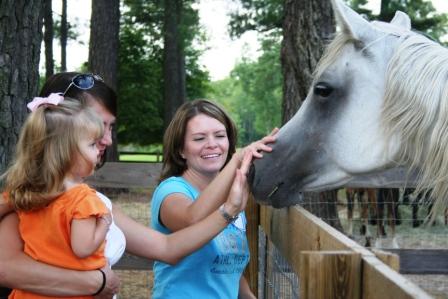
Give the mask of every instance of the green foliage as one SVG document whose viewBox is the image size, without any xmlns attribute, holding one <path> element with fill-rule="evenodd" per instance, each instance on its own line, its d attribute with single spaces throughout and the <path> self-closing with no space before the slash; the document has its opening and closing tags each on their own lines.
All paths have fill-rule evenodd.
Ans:
<svg viewBox="0 0 448 299">
<path fill-rule="evenodd" d="M 248 30 L 254 30 L 260 32 L 266 32 L 282 28 L 282 22 L 284 13 L 283 10 L 283 0 L 234 0 L 232 1 L 240 3 L 241 7 L 240 9 L 230 14 L 231 18 L 229 25 L 231 36 L 238 37 Z"/>
<path fill-rule="evenodd" d="M 164 12 L 162 0 L 145 1 L 141 0 L 125 0 L 122 9 L 120 36 L 119 67 L 119 80 L 118 93 L 119 97 L 118 138 L 120 144 L 127 144 L 146 145 L 162 141 L 163 133 L 163 29 Z M 209 75 L 198 63 L 204 41 L 204 36 L 200 30 L 198 14 L 196 10 L 192 8 L 193 0 L 186 0 L 184 4 L 181 32 L 183 45 L 185 50 L 186 78 L 187 94 L 189 98 L 203 97 L 209 88 Z"/>
<path fill-rule="evenodd" d="M 347 0 L 348 4 L 357 11 L 371 19 L 376 19 L 390 22 L 396 11 L 399 10 L 407 13 L 411 19 L 412 28 L 422 32 L 430 36 L 434 39 L 440 42 L 442 37 L 448 33 L 448 14 L 438 14 L 430 1 L 424 0 L 382 0 L 380 15 L 375 15 L 369 10 L 364 7 L 368 0 Z"/>
<path fill-rule="evenodd" d="M 185 11 L 183 17 L 183 24 L 181 30 L 184 40 L 186 44 L 184 48 L 185 56 L 186 81 L 187 99 L 191 100 L 199 98 L 204 98 L 207 93 L 210 89 L 210 78 L 209 73 L 204 66 L 199 65 L 199 58 L 206 49 L 207 39 L 205 33 L 199 25 L 199 16 L 197 11 L 191 8 L 191 7 L 185 7 Z"/>
<path fill-rule="evenodd" d="M 262 42 L 262 49 L 263 53 L 255 62 L 245 58 L 233 69 L 230 78 L 212 83 L 213 91 L 209 93 L 209 98 L 216 99 L 220 102 L 229 113 L 238 126 L 239 140 L 239 144 L 243 145 L 260 138 L 267 134 L 275 127 L 281 124 L 282 79 L 280 61 L 280 42 L 278 38 L 270 37 Z"/>
<path fill-rule="evenodd" d="M 369 19 L 376 19 L 386 21 L 390 21 L 397 10 L 405 12 L 411 17 L 413 28 L 426 34 L 439 41 L 444 35 L 448 34 L 448 14 L 437 14 L 431 1 L 425 0 L 381 0 L 381 11 L 379 15 L 374 15 L 371 10 L 364 7 L 370 0 L 344 0 L 359 13 L 365 16 Z M 231 18 L 230 27 L 232 36 L 241 36 L 245 31 L 254 30 L 261 32 L 265 32 L 275 28 L 279 29 L 282 28 L 283 12 L 283 0 L 232 0 L 241 4 L 241 8 L 231 14 Z"/>
<path fill-rule="evenodd" d="M 67 21 L 67 41 L 74 41 L 82 45 L 86 44 L 80 39 L 80 37 L 79 32 L 75 29 L 79 27 L 80 27 L 80 22 L 79 18 L 74 18 L 74 21 L 72 22 Z M 56 17 L 53 22 L 53 38 L 58 42 L 60 42 L 61 32 L 61 17 L 57 14 Z"/>
<path fill-rule="evenodd" d="M 160 140 L 163 124 L 161 107 L 163 107 L 162 98 L 163 91 L 161 79 L 162 77 L 162 53 L 161 44 L 157 42 L 158 31 L 154 32 L 150 35 L 147 33 L 147 29 L 123 22 L 120 34 L 119 73 L 119 82 L 118 91 L 119 99 L 118 128 L 118 140 L 122 143 L 133 143 L 149 144 Z M 125 21 L 128 16 L 124 16 Z"/>
</svg>

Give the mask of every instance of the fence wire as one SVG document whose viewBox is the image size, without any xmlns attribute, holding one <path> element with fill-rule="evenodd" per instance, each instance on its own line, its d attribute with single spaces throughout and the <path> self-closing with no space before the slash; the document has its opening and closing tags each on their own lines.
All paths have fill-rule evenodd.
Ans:
<svg viewBox="0 0 448 299">
<path fill-rule="evenodd" d="M 258 298 L 261 299 L 299 299 L 299 278 L 288 263 L 283 257 L 272 242 L 269 241 L 261 226 L 259 226 L 259 255 L 258 259 L 259 263 L 258 284 Z"/>
<path fill-rule="evenodd" d="M 432 206 L 433 199 L 429 198 L 426 194 L 416 194 L 410 189 L 369 189 L 374 192 L 369 196 L 366 191 L 349 198 L 346 188 L 336 191 L 336 199 L 331 201 L 325 200 L 306 202 L 310 209 L 323 211 L 324 217 L 321 218 L 330 225 L 339 224 L 338 229 L 361 245 L 370 248 L 376 248 L 386 250 L 414 249 L 419 250 L 431 249 L 448 251 L 448 211 L 438 211 L 438 215 L 432 224 L 428 224 L 428 214 Z M 405 274 L 404 276 L 433 296 L 438 299 L 448 299 L 448 275 L 430 274 L 415 274 L 411 275 Z M 415 263 L 420 262 L 415 259 Z"/>
</svg>

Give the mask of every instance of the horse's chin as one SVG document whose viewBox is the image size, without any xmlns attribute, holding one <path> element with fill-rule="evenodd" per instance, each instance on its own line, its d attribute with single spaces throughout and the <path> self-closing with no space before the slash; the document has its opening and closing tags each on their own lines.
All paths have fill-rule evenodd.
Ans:
<svg viewBox="0 0 448 299">
<path fill-rule="evenodd" d="M 303 203 L 304 199 L 303 192 L 318 192 L 337 189 L 343 185 L 351 179 L 351 177 L 345 173 L 343 177 L 340 173 L 338 177 L 327 177 L 323 178 L 313 174 L 299 180 L 295 179 L 289 181 L 278 183 L 274 185 L 270 185 L 271 189 L 267 190 L 267 186 L 260 187 L 252 189 L 252 191 L 258 203 L 265 205 L 270 205 L 276 208 L 282 208 Z"/>
<path fill-rule="evenodd" d="M 302 186 L 302 191 L 305 192 L 320 192 L 324 191 L 333 190 L 339 188 L 351 180 L 352 178 L 351 176 L 347 175 L 347 176 L 329 181 L 317 180 L 309 183 Z"/>
</svg>

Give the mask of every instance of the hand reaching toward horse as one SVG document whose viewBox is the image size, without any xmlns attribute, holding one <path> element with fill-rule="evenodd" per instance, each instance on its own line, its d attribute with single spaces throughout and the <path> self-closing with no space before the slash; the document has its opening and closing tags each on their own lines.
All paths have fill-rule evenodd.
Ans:
<svg viewBox="0 0 448 299">
<path fill-rule="evenodd" d="M 253 157 L 256 158 L 262 158 L 263 156 L 262 152 L 272 152 L 272 148 L 268 145 L 274 143 L 275 143 L 279 129 L 275 128 L 271 131 L 272 132 L 261 139 L 253 142 L 245 147 L 239 150 L 240 151 L 236 154 L 239 154 L 240 162 L 243 158 L 245 153 L 249 151 L 251 152 Z"/>
<path fill-rule="evenodd" d="M 240 212 L 245 209 L 249 195 L 249 190 L 246 179 L 246 176 L 249 170 L 253 155 L 252 156 L 252 151 L 245 151 L 243 158 L 240 168 L 236 170 L 235 177 L 230 190 L 227 200 L 224 204 L 224 210 L 229 214 L 233 216 L 237 215 Z"/>
</svg>

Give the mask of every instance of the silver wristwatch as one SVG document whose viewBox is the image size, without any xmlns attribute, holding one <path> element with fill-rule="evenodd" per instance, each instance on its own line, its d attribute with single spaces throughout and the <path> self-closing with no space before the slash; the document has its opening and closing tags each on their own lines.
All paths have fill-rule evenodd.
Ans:
<svg viewBox="0 0 448 299">
<path fill-rule="evenodd" d="M 223 217 L 229 224 L 232 223 L 238 219 L 239 214 L 232 216 L 228 213 L 227 212 L 224 208 L 224 204 L 220 206 L 219 211 Z"/>
</svg>

